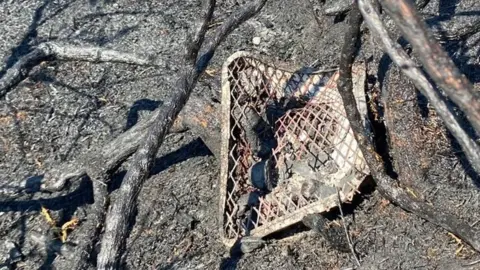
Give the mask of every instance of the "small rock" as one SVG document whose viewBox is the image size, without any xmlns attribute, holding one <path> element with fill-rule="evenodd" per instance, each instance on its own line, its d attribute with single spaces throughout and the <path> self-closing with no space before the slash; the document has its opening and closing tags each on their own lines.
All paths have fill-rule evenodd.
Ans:
<svg viewBox="0 0 480 270">
<path fill-rule="evenodd" d="M 29 178 L 25 181 L 25 191 L 28 193 L 34 193 L 40 191 L 41 186 L 43 178 L 44 177 L 38 176 L 34 176 Z"/>
<path fill-rule="evenodd" d="M 260 238 L 254 237 L 243 237 L 240 241 L 240 250 L 245 254 L 250 253 L 257 249 L 261 247 L 265 244 L 265 241 Z"/>
<path fill-rule="evenodd" d="M 257 192 L 250 192 L 241 196 L 237 201 L 238 208 L 237 217 L 241 217 L 242 216 L 247 212 L 247 208 L 251 206 L 257 205 L 259 202 L 260 194 Z"/>
<path fill-rule="evenodd" d="M 255 37 L 252 39 L 252 43 L 255 45 L 259 45 L 261 41 L 261 38 L 259 37 Z"/>
<path fill-rule="evenodd" d="M 263 24 L 264 24 L 266 28 L 273 28 L 274 26 L 274 25 L 271 21 L 267 20 L 263 20 Z"/>
<path fill-rule="evenodd" d="M 263 160 L 253 165 L 250 170 L 250 180 L 252 185 L 257 188 L 262 190 L 267 188 L 266 170 L 268 165 L 266 160 Z"/>
<path fill-rule="evenodd" d="M 257 192 L 250 192 L 243 195 L 238 199 L 237 204 L 242 205 L 248 206 L 252 206 L 258 204 L 260 196 L 261 195 Z"/>
</svg>

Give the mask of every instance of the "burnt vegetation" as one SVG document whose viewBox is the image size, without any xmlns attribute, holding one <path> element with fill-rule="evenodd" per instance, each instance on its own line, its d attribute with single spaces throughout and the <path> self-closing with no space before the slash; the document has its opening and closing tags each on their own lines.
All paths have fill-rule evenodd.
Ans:
<svg viewBox="0 0 480 270">
<path fill-rule="evenodd" d="M 477 141 L 480 128 L 479 60 L 480 6 L 472 1 L 357 0 L 353 1 L 266 1 L 186 1 L 183 5 L 170 0 L 160 4 L 148 1 L 133 8 L 120 1 L 46 1 L 31 1 L 35 8 L 24 33 L 12 33 L 7 23 L 2 29 L 16 42 L 1 46 L 4 51 L 0 77 L 0 209 L 2 242 L 0 268 L 10 269 L 53 268 L 57 269 L 188 268 L 198 265 L 208 268 L 242 268 L 257 263 L 269 268 L 296 267 L 407 269 L 425 266 L 427 270 L 439 265 L 477 267 L 480 249 L 480 148 Z M 354 201 L 321 216 L 311 216 L 302 224 L 284 230 L 266 239 L 268 247 L 243 257 L 246 247 L 235 246 L 229 251 L 217 243 L 217 182 L 220 153 L 221 99 L 218 67 L 227 55 L 244 48 L 243 40 L 260 27 L 265 48 L 246 40 L 255 50 L 281 60 L 327 67 L 333 63 L 339 66 L 338 86 L 350 124 L 371 172 Z M 352 89 L 352 64 L 363 61 L 368 69 L 365 86 L 371 129 L 365 130 Z M 169 32 L 184 32 L 175 35 L 158 50 L 140 52 L 138 48 L 149 48 L 149 31 L 140 28 L 158 24 L 153 39 L 169 39 Z M 417 242 L 416 252 L 425 247 L 424 255 L 406 262 L 387 257 L 407 255 Z M 412 242 L 391 243 L 384 239 L 406 234 Z M 82 5 L 88 5 L 87 11 L 54 22 Z M 0 2 L 5 14 L 17 12 L 15 3 Z M 293 21 L 306 11 L 312 22 L 307 26 Z M 97 26 L 124 19 L 115 30 Z M 280 33 L 287 28 L 299 32 L 290 39 Z M 319 233 L 323 238 L 307 233 L 307 227 Z M 131 35 L 140 30 L 145 41 Z M 257 248 L 265 243 L 259 240 L 253 244 Z M 268 257 L 269 264 L 258 261 Z M 68 233 L 66 240 L 57 236 Z"/>
</svg>

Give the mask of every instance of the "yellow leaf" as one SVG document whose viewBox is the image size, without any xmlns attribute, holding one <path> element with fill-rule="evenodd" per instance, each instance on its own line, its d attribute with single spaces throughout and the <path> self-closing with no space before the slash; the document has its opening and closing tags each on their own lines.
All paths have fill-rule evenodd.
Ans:
<svg viewBox="0 0 480 270">
<path fill-rule="evenodd" d="M 418 197 L 413 190 L 408 187 L 406 189 L 408 193 L 410 193 L 413 197 L 418 198 Z"/>
<path fill-rule="evenodd" d="M 62 225 L 62 230 L 74 229 L 78 224 L 78 220 L 77 218 L 73 218 L 73 219 L 67 222 Z"/>
<path fill-rule="evenodd" d="M 450 232 L 447 232 L 447 234 L 453 238 L 457 244 L 462 245 L 462 240 L 457 237 L 457 236 Z"/>
<path fill-rule="evenodd" d="M 216 70 L 214 69 L 206 69 L 205 72 L 206 74 L 212 77 L 214 77 L 216 73 Z"/>
<path fill-rule="evenodd" d="M 78 224 L 78 220 L 77 218 L 73 218 L 73 219 L 63 224 L 61 228 L 61 235 L 60 237 L 63 244 L 66 241 L 68 233 L 68 230 L 71 229 L 73 230 Z"/>
<path fill-rule="evenodd" d="M 460 257 L 460 253 L 463 249 L 464 247 L 463 243 L 461 246 L 456 249 L 455 254 L 456 257 Z"/>
<path fill-rule="evenodd" d="M 41 206 L 41 213 L 45 218 L 47 222 L 50 226 L 55 227 L 56 225 L 55 219 L 54 221 L 53 219 L 48 211 L 45 207 Z"/>
<path fill-rule="evenodd" d="M 43 168 L 43 164 L 42 163 L 39 159 L 38 157 L 34 157 L 34 161 L 38 168 L 42 169 Z"/>
<path fill-rule="evenodd" d="M 67 236 L 67 232 L 66 230 L 62 230 L 61 233 L 60 239 L 62 243 L 65 243 L 66 241 Z"/>
<path fill-rule="evenodd" d="M 222 21 L 217 21 L 219 22 L 214 22 L 209 24 L 208 27 L 209 29 L 220 25 L 224 22 Z"/>
</svg>

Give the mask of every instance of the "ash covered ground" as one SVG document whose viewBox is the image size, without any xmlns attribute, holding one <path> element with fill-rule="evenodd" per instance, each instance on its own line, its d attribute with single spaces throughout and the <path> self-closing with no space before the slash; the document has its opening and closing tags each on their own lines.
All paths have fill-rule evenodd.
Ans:
<svg viewBox="0 0 480 270">
<path fill-rule="evenodd" d="M 36 186 L 42 175 L 55 164 L 71 160 L 89 150 L 99 147 L 133 125 L 170 97 L 179 67 L 178 60 L 182 53 L 186 35 L 201 8 L 200 1 L 127 1 L 79 1 L 51 0 L 0 1 L 0 69 L 8 68 L 40 42 L 55 40 L 81 45 L 88 44 L 124 51 L 157 56 L 163 63 L 162 68 L 149 68 L 118 64 L 98 64 L 78 62 L 47 62 L 34 69 L 29 77 L 4 98 L 0 102 L 0 269 L 7 269 L 12 243 L 23 256 L 12 267 L 19 269 L 50 268 L 53 261 L 68 259 L 68 254 L 59 255 L 49 250 L 46 241 L 38 241 L 52 229 L 40 213 L 41 205 L 48 209 L 56 219 L 66 221 L 74 216 L 82 218 L 86 205 L 92 203 L 91 184 L 87 181 L 79 181 L 70 185 L 68 190 L 53 194 L 38 191 Z M 337 251 L 321 236 L 299 225 L 267 238 L 264 247 L 242 256 L 233 254 L 221 243 L 217 227 L 219 163 L 196 134 L 186 133 L 169 135 L 160 150 L 151 176 L 140 193 L 138 211 L 128 242 L 124 266 L 128 269 L 344 269 L 355 266 L 351 254 Z M 349 226 L 363 269 L 461 269 L 461 265 L 480 257 L 443 230 L 389 203 L 369 185 L 346 209 Z M 331 66 L 338 63 L 345 25 L 344 16 L 329 17 L 317 16 L 321 1 L 277 0 L 268 2 L 260 14 L 231 34 L 216 53 L 211 68 L 217 71 L 214 76 L 203 76 L 195 91 L 206 96 L 218 97 L 220 89 L 220 66 L 229 55 L 239 50 L 248 50 L 296 66 L 312 65 Z M 435 190 L 421 190 L 423 195 L 434 204 L 443 206 L 478 228 L 480 224 L 480 181 L 438 120 L 433 116 L 417 120 L 438 122 L 439 132 L 423 143 L 430 149 L 424 160 L 413 160 L 411 166 L 424 166 L 420 179 L 435 186 Z M 477 20 L 480 15 L 480 4 L 474 0 L 454 1 L 432 0 L 422 12 L 430 25 L 452 31 Z M 369 87 L 381 90 L 387 86 L 409 87 L 404 77 L 388 63 L 376 42 L 367 29 L 363 28 L 363 45 L 357 59 L 368 62 Z M 475 85 L 476 89 L 480 89 L 480 32 L 464 40 L 442 43 L 459 67 Z M 235 9 L 246 1 L 220 0 L 213 21 L 220 23 Z M 115 174 L 111 189 L 114 198 L 124 172 L 125 165 Z M 398 111 L 419 110 L 417 99 L 405 98 L 408 102 Z M 331 213 L 329 219 L 338 219 L 338 213 Z M 254 37 L 260 38 L 260 44 L 253 44 Z M 68 237 L 75 242 L 75 230 Z M 327 6 L 336 1 L 326 1 Z M 390 20 L 388 26 L 395 30 Z"/>
</svg>

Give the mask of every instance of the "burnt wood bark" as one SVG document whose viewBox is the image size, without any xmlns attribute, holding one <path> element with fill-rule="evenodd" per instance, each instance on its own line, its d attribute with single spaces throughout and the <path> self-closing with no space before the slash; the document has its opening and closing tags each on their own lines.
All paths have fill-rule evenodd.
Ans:
<svg viewBox="0 0 480 270">
<path fill-rule="evenodd" d="M 46 42 L 39 45 L 29 53 L 20 59 L 10 68 L 6 70 L 4 75 L 0 79 L 0 99 L 4 96 L 23 80 L 27 78 L 32 68 L 44 61 L 58 60 L 75 61 L 100 62 L 110 62 L 131 64 L 147 66 L 156 66 L 158 64 L 154 58 L 128 53 L 121 52 L 98 47 L 78 46 L 53 42 Z"/>
</svg>

